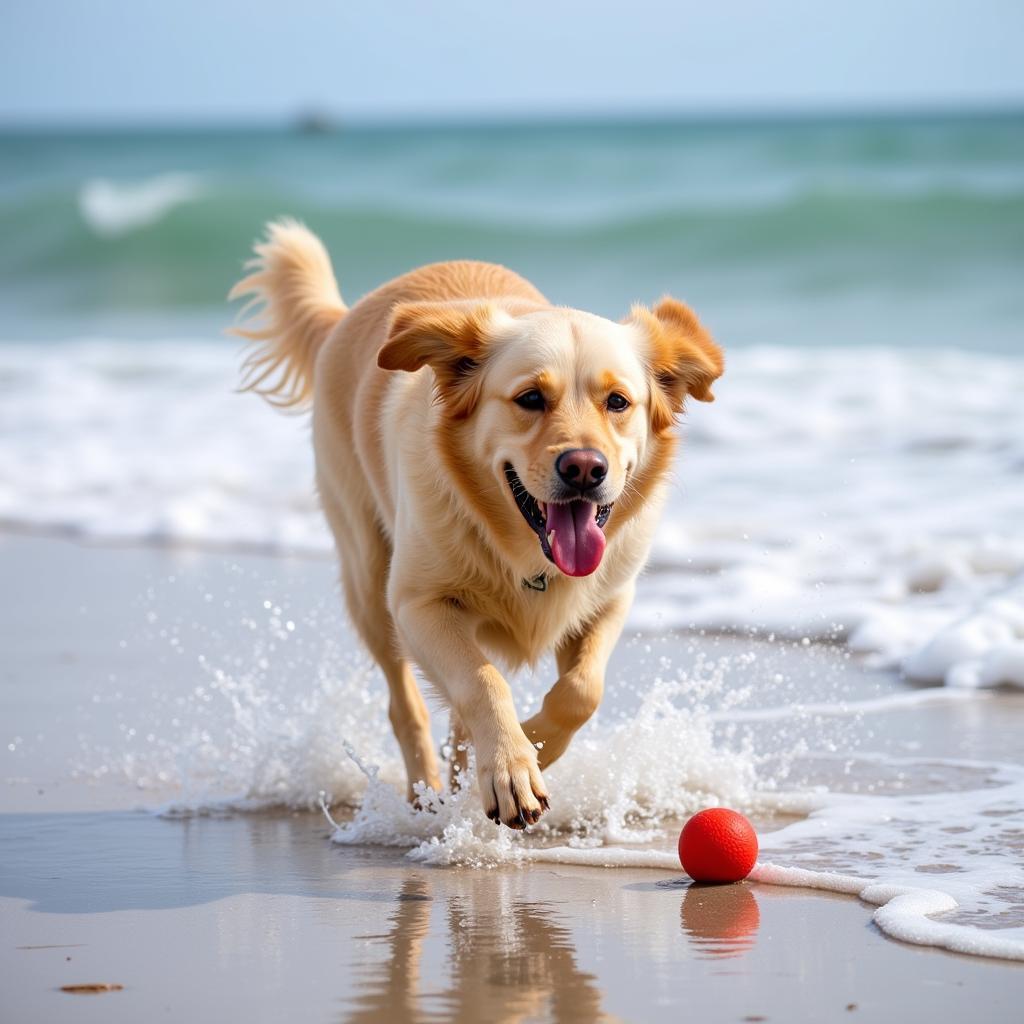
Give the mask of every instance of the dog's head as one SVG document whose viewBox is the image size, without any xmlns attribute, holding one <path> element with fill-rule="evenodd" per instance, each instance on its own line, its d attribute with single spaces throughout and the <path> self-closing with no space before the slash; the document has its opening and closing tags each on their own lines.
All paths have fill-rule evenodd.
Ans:
<svg viewBox="0 0 1024 1024">
<path fill-rule="evenodd" d="M 631 510 L 667 468 L 673 422 L 688 397 L 711 402 L 711 385 L 723 370 L 722 353 L 687 306 L 667 297 L 652 310 L 635 306 L 629 319 L 619 324 L 572 308 L 519 308 L 498 302 L 468 301 L 400 304 L 393 310 L 387 341 L 379 352 L 378 365 L 387 370 L 416 371 L 429 364 L 435 376 L 438 401 L 442 404 L 442 450 L 465 499 L 502 543 L 526 537 L 524 522 L 536 535 L 543 554 L 567 576 L 586 576 L 597 570 L 604 553 L 609 522 Z"/>
</svg>

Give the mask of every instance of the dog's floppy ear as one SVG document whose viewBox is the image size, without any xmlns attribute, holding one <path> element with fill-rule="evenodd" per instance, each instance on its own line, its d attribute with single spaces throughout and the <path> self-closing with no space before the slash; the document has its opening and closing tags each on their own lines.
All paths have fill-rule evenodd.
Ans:
<svg viewBox="0 0 1024 1024">
<path fill-rule="evenodd" d="M 634 307 L 633 317 L 647 332 L 649 339 L 649 366 L 658 389 L 652 394 L 652 422 L 657 432 L 669 429 L 676 414 L 681 412 L 687 395 L 704 402 L 715 401 L 711 386 L 724 370 L 723 353 L 688 306 L 670 297 L 664 297 L 651 312 L 643 307 Z"/>
<path fill-rule="evenodd" d="M 478 397 L 479 367 L 486 354 L 488 334 L 496 311 L 489 304 L 480 302 L 414 302 L 398 304 L 392 311 L 386 342 L 378 352 L 377 365 L 384 370 L 415 372 L 428 364 L 435 372 L 440 398 L 460 415 L 469 415 Z"/>
</svg>

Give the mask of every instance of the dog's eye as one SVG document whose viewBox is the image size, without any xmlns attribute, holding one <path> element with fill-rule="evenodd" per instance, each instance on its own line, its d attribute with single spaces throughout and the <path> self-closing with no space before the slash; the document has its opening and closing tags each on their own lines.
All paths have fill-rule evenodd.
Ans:
<svg viewBox="0 0 1024 1024">
<path fill-rule="evenodd" d="M 628 399 L 623 395 L 617 392 L 609 395 L 607 402 L 607 408 L 611 411 L 618 412 L 623 411 L 629 407 L 630 403 Z"/>
<path fill-rule="evenodd" d="M 531 389 L 517 396 L 514 400 L 516 404 L 525 409 L 532 411 L 541 411 L 545 409 L 546 405 L 544 397 L 538 389 Z"/>
</svg>

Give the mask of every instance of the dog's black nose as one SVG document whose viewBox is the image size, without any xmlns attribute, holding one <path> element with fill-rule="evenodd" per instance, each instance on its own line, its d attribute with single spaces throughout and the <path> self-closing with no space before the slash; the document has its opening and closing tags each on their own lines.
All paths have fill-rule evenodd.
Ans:
<svg viewBox="0 0 1024 1024">
<path fill-rule="evenodd" d="M 604 455 L 595 449 L 571 449 L 560 454 L 555 463 L 556 470 L 561 479 L 566 485 L 584 492 L 601 484 L 608 472 L 608 462 Z"/>
</svg>

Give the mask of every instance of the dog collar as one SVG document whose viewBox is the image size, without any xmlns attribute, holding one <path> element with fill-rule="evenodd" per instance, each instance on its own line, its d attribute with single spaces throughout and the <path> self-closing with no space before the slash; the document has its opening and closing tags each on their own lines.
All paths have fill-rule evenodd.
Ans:
<svg viewBox="0 0 1024 1024">
<path fill-rule="evenodd" d="M 534 591 L 543 592 L 547 590 L 548 583 L 546 574 L 542 572 L 531 579 L 523 579 L 522 582 L 523 587 Z"/>
</svg>

